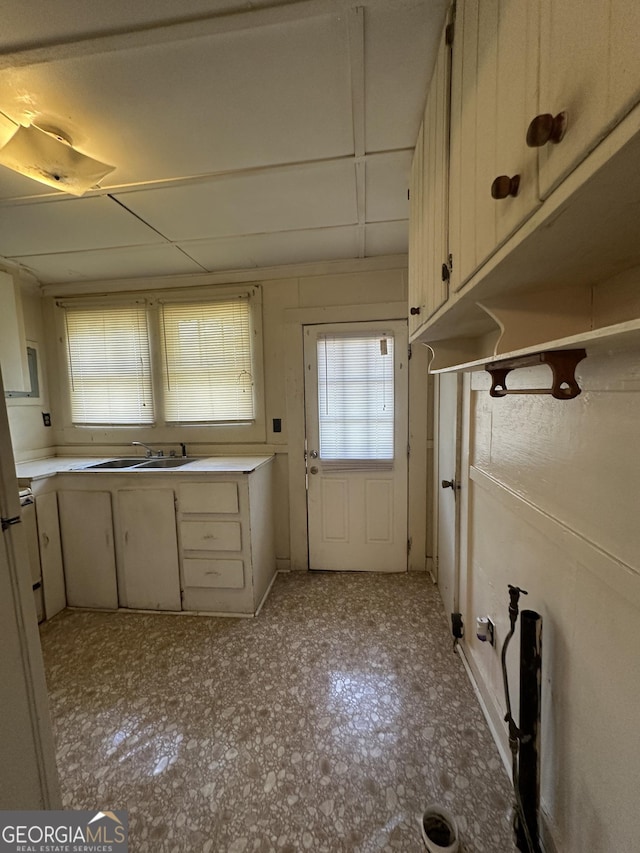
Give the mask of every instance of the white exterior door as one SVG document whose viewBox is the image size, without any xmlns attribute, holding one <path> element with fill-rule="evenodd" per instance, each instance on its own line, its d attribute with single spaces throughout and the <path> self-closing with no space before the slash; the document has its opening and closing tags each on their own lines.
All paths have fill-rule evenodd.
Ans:
<svg viewBox="0 0 640 853">
<path fill-rule="evenodd" d="M 306 436 L 307 448 L 307 505 L 310 569 L 395 572 L 407 571 L 407 453 L 408 431 L 408 350 L 406 321 L 306 326 L 304 332 Z"/>
<path fill-rule="evenodd" d="M 459 438 L 460 380 L 457 374 L 439 374 L 438 381 L 437 461 L 438 467 L 438 475 L 436 483 L 438 508 L 437 547 L 438 560 L 437 581 L 446 612 L 450 613 L 458 610 L 458 573 L 459 509 Z"/>
</svg>

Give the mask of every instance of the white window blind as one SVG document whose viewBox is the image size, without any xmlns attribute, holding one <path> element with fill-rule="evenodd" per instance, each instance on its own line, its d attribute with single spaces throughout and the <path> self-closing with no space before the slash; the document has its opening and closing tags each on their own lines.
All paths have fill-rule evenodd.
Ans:
<svg viewBox="0 0 640 853">
<path fill-rule="evenodd" d="M 68 364 L 72 422 L 79 425 L 132 425 L 153 423 L 154 415 L 146 309 L 144 304 L 133 304 L 123 306 L 65 307 L 68 353 Z"/>
<path fill-rule="evenodd" d="M 254 419 L 254 403 L 250 311 L 249 299 L 245 297 L 226 301 L 199 303 L 167 303 L 162 306 L 162 318 L 164 343 L 165 417 L 168 422 L 185 423 L 246 422 Z"/>
<path fill-rule="evenodd" d="M 391 461 L 394 456 L 394 343 L 391 335 L 360 335 L 347 334 L 322 336 L 317 341 L 320 457 L 323 461 L 354 460 L 364 461 L 368 460 Z"/>
</svg>

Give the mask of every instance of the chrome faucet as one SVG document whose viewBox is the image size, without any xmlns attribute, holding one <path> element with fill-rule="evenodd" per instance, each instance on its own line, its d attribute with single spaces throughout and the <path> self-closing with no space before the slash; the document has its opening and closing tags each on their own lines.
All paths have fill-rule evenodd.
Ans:
<svg viewBox="0 0 640 853">
<path fill-rule="evenodd" d="M 158 451 L 154 451 L 150 446 L 142 442 L 136 441 L 131 441 L 132 446 L 140 446 L 146 449 L 146 458 L 159 457 L 163 457 L 164 454 L 162 449 Z"/>
</svg>

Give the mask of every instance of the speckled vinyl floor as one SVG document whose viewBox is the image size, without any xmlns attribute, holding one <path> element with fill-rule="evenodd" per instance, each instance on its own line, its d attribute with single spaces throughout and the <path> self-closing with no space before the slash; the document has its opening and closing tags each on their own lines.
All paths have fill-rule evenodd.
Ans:
<svg viewBox="0 0 640 853">
<path fill-rule="evenodd" d="M 509 782 L 452 642 L 437 592 L 425 575 L 280 574 L 261 614 L 253 620 L 182 616 L 66 611 L 41 630 L 65 808 L 129 810 L 131 852 L 240 853 L 255 851 L 332 853 L 424 850 L 417 820 L 430 801 L 447 806 L 458 818 L 464 853 L 512 853 Z"/>
</svg>

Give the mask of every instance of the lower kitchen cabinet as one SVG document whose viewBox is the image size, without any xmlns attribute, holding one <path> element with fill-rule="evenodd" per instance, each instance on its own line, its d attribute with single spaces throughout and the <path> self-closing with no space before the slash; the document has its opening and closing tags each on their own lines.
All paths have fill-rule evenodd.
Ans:
<svg viewBox="0 0 640 853">
<path fill-rule="evenodd" d="M 176 488 L 184 610 L 190 610 L 251 615 L 258 610 L 275 575 L 275 558 L 272 509 L 272 464 L 268 462 L 247 474 L 221 475 L 207 482 L 180 482 Z"/>
<path fill-rule="evenodd" d="M 120 605 L 124 607 L 157 610 L 181 610 L 181 604 L 174 499 L 173 489 L 140 489 L 118 490 L 116 499 L 119 534 L 119 577 Z"/>
<path fill-rule="evenodd" d="M 66 594 L 59 521 L 57 496 L 54 491 L 37 496 L 35 500 L 39 548 L 45 615 L 45 619 L 50 619 L 66 607 Z"/>
<path fill-rule="evenodd" d="M 67 604 L 74 606 L 113 609 L 118 608 L 118 596 L 114 545 L 111 494 L 106 491 L 63 490 L 58 493 L 59 518 L 66 587 Z"/>
<path fill-rule="evenodd" d="M 232 458 L 229 470 L 224 470 L 217 459 L 214 471 L 97 472 L 86 471 L 62 472 L 47 487 L 49 491 L 36 499 L 49 501 L 48 509 L 53 514 L 57 497 L 67 599 L 69 606 L 174 611 L 181 610 L 244 615 L 255 615 L 267 593 L 276 572 L 273 524 L 272 457 L 256 457 L 244 462 Z M 54 551 L 54 532 L 47 534 L 46 547 Z"/>
</svg>

